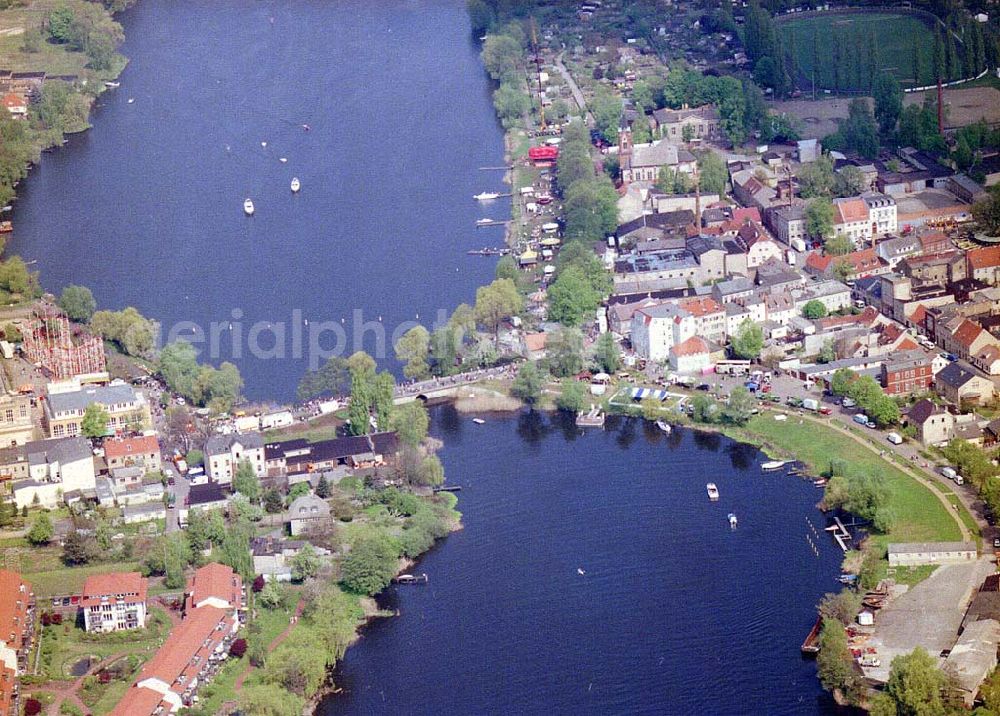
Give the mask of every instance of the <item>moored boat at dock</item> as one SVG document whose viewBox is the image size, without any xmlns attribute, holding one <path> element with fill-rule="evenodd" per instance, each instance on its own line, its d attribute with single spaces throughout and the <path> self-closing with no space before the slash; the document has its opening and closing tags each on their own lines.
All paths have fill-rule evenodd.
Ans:
<svg viewBox="0 0 1000 716">
<path fill-rule="evenodd" d="M 818 639 L 820 631 L 822 627 L 822 616 L 817 616 L 816 622 L 809 633 L 801 646 L 801 650 L 803 654 L 816 655 L 820 650 Z"/>
<path fill-rule="evenodd" d="M 786 465 L 788 461 L 775 460 L 765 462 L 761 465 L 761 469 L 765 471 L 771 471 L 780 469 Z"/>
<path fill-rule="evenodd" d="M 8 220 L 9 221 L 0 221 L 0 233 L 9 233 L 13 231 L 13 226 L 12 222 Z"/>
<path fill-rule="evenodd" d="M 487 201 L 496 199 L 499 197 L 499 193 L 493 192 L 482 192 L 473 196 L 474 199 L 478 201 Z"/>
<path fill-rule="evenodd" d="M 709 482 L 711 483 L 707 483 L 706 488 L 708 496 L 711 501 L 717 501 L 719 498 L 719 491 L 715 483 Z"/>
<path fill-rule="evenodd" d="M 670 424 L 663 420 L 658 420 L 655 424 L 662 432 L 666 434 L 670 434 L 672 430 Z"/>
</svg>

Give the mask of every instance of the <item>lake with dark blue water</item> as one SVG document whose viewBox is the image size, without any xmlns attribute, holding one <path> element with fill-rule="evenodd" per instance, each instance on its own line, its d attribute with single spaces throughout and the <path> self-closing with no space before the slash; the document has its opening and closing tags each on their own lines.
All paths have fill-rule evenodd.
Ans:
<svg viewBox="0 0 1000 716">
<path fill-rule="evenodd" d="M 502 173 L 479 168 L 503 164 L 503 137 L 492 110 L 490 83 L 482 68 L 462 0 L 297 0 L 293 2 L 233 0 L 142 0 L 121 16 L 127 39 L 121 51 L 131 59 L 118 89 L 103 94 L 92 117 L 93 129 L 74 138 L 63 150 L 49 153 L 21 186 L 15 214 L 16 235 L 7 249 L 37 263 L 45 288 L 55 291 L 72 282 L 90 285 L 102 308 L 134 306 L 163 324 L 164 334 L 209 337 L 215 323 L 218 349 L 202 354 L 214 363 L 236 359 L 251 398 L 290 399 L 315 344 L 325 351 L 366 349 L 392 368 L 391 332 L 415 318 L 428 324 L 463 301 L 473 302 L 476 288 L 492 279 L 495 259 L 466 256 L 466 250 L 502 243 L 502 228 L 475 229 L 476 218 L 510 216 L 509 199 L 479 206 L 471 197 L 484 190 L 503 191 Z M 252 219 L 242 213 L 246 196 L 256 203 Z M 302 182 L 298 196 L 288 188 L 294 176 Z"/>
<path fill-rule="evenodd" d="M 238 362 L 252 398 L 289 399 L 308 361 L 310 339 L 344 338 L 346 352 L 362 348 L 379 355 L 378 338 L 418 315 L 426 323 L 465 300 L 492 277 L 493 261 L 464 255 L 468 249 L 501 242 L 499 230 L 475 230 L 477 217 L 509 215 L 507 201 L 479 207 L 470 197 L 483 190 L 502 190 L 499 174 L 478 169 L 502 163 L 502 137 L 462 0 L 262 0 L 142 0 L 123 16 L 130 65 L 93 113 L 94 128 L 45 158 L 20 189 L 11 250 L 36 262 L 49 291 L 77 282 L 90 285 L 103 308 L 134 306 L 180 335 L 216 332 L 218 349 L 206 358 Z M 335 676 L 345 693 L 325 699 L 320 714 L 818 714 L 832 709 L 815 678 L 815 665 L 798 654 L 822 593 L 835 590 L 840 554 L 820 530 L 819 491 L 794 477 L 761 473 L 762 453 L 719 436 L 678 430 L 668 437 L 638 420 L 610 420 L 606 430 L 582 431 L 558 418 L 529 413 L 476 424 L 447 407 L 433 410 L 433 432 L 446 443 L 440 454 L 451 483 L 460 485 L 465 528 L 438 544 L 417 566 L 431 577 L 428 587 L 390 589 L 383 600 L 402 615 L 370 624 Z M 709 503 L 704 485 L 718 483 L 721 501 Z M 241 213 L 246 196 L 256 203 L 253 219 Z M 288 190 L 292 176 L 303 182 L 299 196 Z M 740 518 L 736 531 L 726 521 L 730 511 Z"/>
<path fill-rule="evenodd" d="M 448 407 L 434 410 L 432 432 L 446 443 L 440 454 L 450 483 L 462 485 L 459 503 L 465 529 L 446 538 L 413 569 L 430 575 L 427 587 L 391 587 L 384 601 L 401 616 L 371 623 L 334 678 L 346 693 L 327 698 L 318 713 L 327 716 L 351 714 L 822 714 L 835 712 L 815 676 L 815 662 L 801 657 L 799 647 L 815 621 L 815 604 L 825 592 L 838 590 L 835 580 L 842 554 L 821 529 L 825 522 L 815 506 L 822 494 L 808 482 L 782 473 L 762 473 L 763 453 L 718 435 L 678 429 L 668 436 L 641 420 L 611 419 L 604 430 L 579 431 L 571 421 L 536 413 L 489 420 L 480 426 Z M 705 483 L 716 482 L 721 500 L 709 502 Z M 736 513 L 739 526 L 731 530 L 726 515 Z"/>
</svg>

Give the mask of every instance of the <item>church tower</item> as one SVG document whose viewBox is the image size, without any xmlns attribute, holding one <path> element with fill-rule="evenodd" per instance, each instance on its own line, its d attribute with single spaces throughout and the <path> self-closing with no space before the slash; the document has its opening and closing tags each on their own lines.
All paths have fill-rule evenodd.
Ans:
<svg viewBox="0 0 1000 716">
<path fill-rule="evenodd" d="M 627 174 L 631 167 L 631 161 L 633 148 L 632 139 L 632 132 L 623 109 L 620 122 L 618 140 L 618 145 L 619 165 L 621 176 L 622 185 L 626 187 L 628 183 Z"/>
</svg>

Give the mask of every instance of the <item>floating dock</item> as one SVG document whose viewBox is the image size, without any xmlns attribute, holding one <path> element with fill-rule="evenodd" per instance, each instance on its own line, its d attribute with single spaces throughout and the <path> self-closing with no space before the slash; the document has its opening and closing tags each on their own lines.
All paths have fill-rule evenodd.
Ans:
<svg viewBox="0 0 1000 716">
<path fill-rule="evenodd" d="M 849 532 L 838 517 L 834 516 L 833 519 L 835 524 L 825 528 L 825 531 L 831 532 L 835 540 L 845 553 L 850 549 L 849 544 L 852 538 Z"/>
<path fill-rule="evenodd" d="M 580 427 L 603 427 L 606 417 L 603 411 L 599 408 L 593 407 L 588 413 L 579 413 L 576 419 L 576 425 Z"/>
</svg>

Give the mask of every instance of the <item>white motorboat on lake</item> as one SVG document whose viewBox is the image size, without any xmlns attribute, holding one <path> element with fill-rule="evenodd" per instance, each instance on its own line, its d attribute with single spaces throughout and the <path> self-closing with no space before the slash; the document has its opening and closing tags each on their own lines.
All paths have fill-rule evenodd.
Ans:
<svg viewBox="0 0 1000 716">
<path fill-rule="evenodd" d="M 762 470 L 767 471 L 777 470 L 783 468 L 787 463 L 788 461 L 774 460 L 772 461 L 767 461 L 761 465 Z"/>
<path fill-rule="evenodd" d="M 672 430 L 670 424 L 663 420 L 658 420 L 655 424 L 662 432 L 666 434 L 670 434 Z"/>
<path fill-rule="evenodd" d="M 290 188 L 293 193 L 297 193 L 300 190 L 301 186 L 300 180 L 295 176 L 291 181 Z"/>
<path fill-rule="evenodd" d="M 255 209 L 254 204 L 250 198 L 246 198 L 243 205 L 243 210 L 247 216 L 253 216 Z"/>
<path fill-rule="evenodd" d="M 486 422 L 484 419 L 478 418 L 473 418 L 472 420 L 475 424 L 480 425 L 484 424 Z"/>
<path fill-rule="evenodd" d="M 483 192 L 473 196 L 473 198 L 478 201 L 486 201 L 493 200 L 499 197 L 499 194 L 494 192 Z"/>
<path fill-rule="evenodd" d="M 719 498 L 719 491 L 715 483 L 707 483 L 706 487 L 709 498 L 712 501 L 717 501 Z"/>
<path fill-rule="evenodd" d="M 728 518 L 730 526 L 733 530 L 737 527 L 738 523 L 737 516 L 733 513 L 729 513 Z"/>
</svg>

